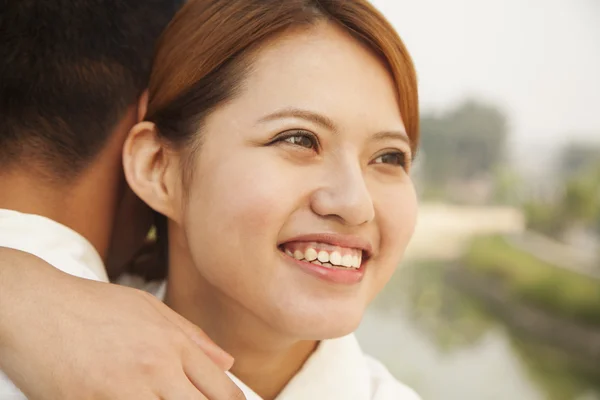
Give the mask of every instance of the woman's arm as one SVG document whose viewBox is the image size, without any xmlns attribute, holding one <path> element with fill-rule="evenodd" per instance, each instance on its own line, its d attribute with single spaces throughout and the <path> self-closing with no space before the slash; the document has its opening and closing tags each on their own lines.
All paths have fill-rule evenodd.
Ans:
<svg viewBox="0 0 600 400">
<path fill-rule="evenodd" d="M 223 371 L 231 367 L 233 359 L 219 348 L 198 328 L 150 295 L 138 290 L 78 278 L 65 274 L 32 255 L 0 247 L 0 367 L 30 399 L 157 399 L 204 398 L 200 392 L 212 399 L 243 399 L 241 392 L 226 376 Z"/>
</svg>

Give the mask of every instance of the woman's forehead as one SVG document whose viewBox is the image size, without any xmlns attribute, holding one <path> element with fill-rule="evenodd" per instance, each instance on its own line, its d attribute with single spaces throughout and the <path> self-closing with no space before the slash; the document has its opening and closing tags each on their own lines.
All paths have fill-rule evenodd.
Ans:
<svg viewBox="0 0 600 400">
<path fill-rule="evenodd" d="M 335 118 L 335 111 L 350 110 L 355 113 L 374 114 L 385 119 L 401 120 L 397 102 L 396 87 L 392 78 L 385 66 L 371 51 L 350 35 L 331 24 L 321 24 L 309 30 L 299 30 L 283 34 L 280 38 L 272 41 L 253 56 L 252 67 L 244 82 L 240 100 L 249 104 L 258 113 L 272 112 L 276 109 L 296 108 L 317 110 L 326 113 L 330 110 L 330 118 Z M 382 114 L 391 114 L 387 118 Z"/>
</svg>

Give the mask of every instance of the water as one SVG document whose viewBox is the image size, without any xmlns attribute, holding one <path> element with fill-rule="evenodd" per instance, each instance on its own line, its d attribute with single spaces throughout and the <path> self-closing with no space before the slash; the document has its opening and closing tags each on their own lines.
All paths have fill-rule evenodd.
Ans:
<svg viewBox="0 0 600 400">
<path fill-rule="evenodd" d="M 476 299 L 468 297 L 450 286 L 443 278 L 443 266 L 432 264 L 416 264 L 401 268 L 370 308 L 357 334 L 365 351 L 385 363 L 395 376 L 418 391 L 424 400 L 468 400 L 472 399 L 499 400 L 600 400 L 600 361 L 597 368 L 585 369 L 556 349 L 548 348 L 530 339 L 520 338 L 499 320 L 485 310 Z"/>
</svg>

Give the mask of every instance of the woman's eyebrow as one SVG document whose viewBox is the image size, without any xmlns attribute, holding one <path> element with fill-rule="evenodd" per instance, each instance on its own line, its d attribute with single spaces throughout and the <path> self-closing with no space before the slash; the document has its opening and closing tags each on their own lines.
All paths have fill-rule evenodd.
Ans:
<svg viewBox="0 0 600 400">
<path fill-rule="evenodd" d="M 260 118 L 258 122 L 261 123 L 267 122 L 279 119 L 292 118 L 303 119 L 316 124 L 329 130 L 335 133 L 339 131 L 338 130 L 333 120 L 326 116 L 309 110 L 294 108 L 284 108 L 286 109 L 279 110 Z M 410 145 L 410 138 L 404 130 L 399 130 L 397 131 L 383 131 L 376 133 L 372 136 L 372 140 L 378 140 L 393 139 L 400 140 Z"/>
<path fill-rule="evenodd" d="M 334 122 L 328 117 L 318 113 L 308 110 L 293 108 L 287 108 L 275 112 L 261 118 L 258 122 L 262 123 L 279 119 L 290 118 L 294 118 L 303 119 L 312 122 L 333 132 L 337 132 L 337 128 Z"/>
<path fill-rule="evenodd" d="M 404 142 L 409 145 L 411 145 L 411 142 L 409 137 L 405 131 L 403 130 L 399 130 L 401 131 L 385 131 L 379 132 L 374 135 L 373 134 L 373 139 L 376 140 L 393 139 L 400 140 Z"/>
</svg>

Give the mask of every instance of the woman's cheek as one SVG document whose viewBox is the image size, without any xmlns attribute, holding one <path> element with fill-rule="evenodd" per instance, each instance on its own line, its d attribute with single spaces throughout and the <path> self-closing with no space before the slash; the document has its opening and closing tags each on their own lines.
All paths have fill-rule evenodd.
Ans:
<svg viewBox="0 0 600 400">
<path fill-rule="evenodd" d="M 381 197 L 380 209 L 381 217 L 379 218 L 382 250 L 389 254 L 398 263 L 401 259 L 403 254 L 411 239 L 415 229 L 418 205 L 415 191 L 412 183 L 406 183 L 394 190 L 390 190 L 386 195 Z"/>
<path fill-rule="evenodd" d="M 376 295 L 383 289 L 393 275 L 402 259 L 415 227 L 417 210 L 417 202 L 412 187 L 397 191 L 386 190 L 386 195 L 381 197 L 377 207 L 381 211 L 377 220 L 380 236 L 380 253 L 377 259 L 378 267 L 373 269 L 367 296 L 367 303 L 371 302 Z"/>
<path fill-rule="evenodd" d="M 231 163 L 214 168 L 210 176 L 210 182 L 206 182 L 198 193 L 204 198 L 204 202 L 211 210 L 209 218 L 219 218 L 220 226 L 231 233 L 238 231 L 255 234 L 268 232 L 275 235 L 285 222 L 284 217 L 288 215 L 296 192 L 294 187 L 295 177 L 293 172 L 265 158 L 246 159 L 243 163 Z"/>
</svg>

